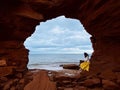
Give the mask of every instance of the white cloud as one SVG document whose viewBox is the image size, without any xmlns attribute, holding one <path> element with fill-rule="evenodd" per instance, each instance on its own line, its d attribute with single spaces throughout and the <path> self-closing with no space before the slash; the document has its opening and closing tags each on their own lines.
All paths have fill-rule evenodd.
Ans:
<svg viewBox="0 0 120 90">
<path fill-rule="evenodd" d="M 57 26 L 51 30 L 51 33 L 54 34 L 64 34 L 65 32 L 63 29 L 58 26 Z"/>
<path fill-rule="evenodd" d="M 83 54 L 85 52 L 92 53 L 94 51 L 89 49 L 87 50 L 82 49 L 75 47 L 73 48 L 63 48 L 62 51 L 68 53 L 79 53 Z"/>
<path fill-rule="evenodd" d="M 81 50 L 78 48 L 64 48 L 61 50 L 65 51 L 74 52 L 79 52 Z"/>
<path fill-rule="evenodd" d="M 78 20 L 72 19 L 66 19 L 66 18 L 62 16 L 52 20 L 48 20 L 48 21 L 44 23 L 40 23 L 40 26 L 38 26 L 37 25 L 36 30 L 32 36 L 27 39 L 24 44 L 25 44 L 26 48 L 28 48 L 30 51 L 30 53 L 81 53 L 85 52 L 85 51 L 89 53 L 92 52 L 92 48 L 90 40 L 90 35 L 85 31 L 83 26 L 82 26 Z"/>
</svg>

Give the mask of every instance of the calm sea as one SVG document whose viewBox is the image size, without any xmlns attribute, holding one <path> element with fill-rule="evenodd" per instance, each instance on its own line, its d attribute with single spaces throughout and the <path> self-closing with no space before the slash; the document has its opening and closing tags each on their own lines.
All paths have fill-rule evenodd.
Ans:
<svg viewBox="0 0 120 90">
<path fill-rule="evenodd" d="M 84 59 L 84 58 L 83 54 L 31 54 L 29 55 L 29 59 L 28 68 L 31 69 L 42 69 L 57 70 L 62 69 L 62 67 L 59 67 L 60 65 L 65 64 L 79 64 L 79 61 Z"/>
</svg>

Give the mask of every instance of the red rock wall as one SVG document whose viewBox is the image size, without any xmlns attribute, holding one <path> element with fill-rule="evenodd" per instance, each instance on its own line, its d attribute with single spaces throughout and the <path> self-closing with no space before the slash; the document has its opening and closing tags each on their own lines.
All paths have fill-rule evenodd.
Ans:
<svg viewBox="0 0 120 90">
<path fill-rule="evenodd" d="M 2 0 L 0 4 L 0 59 L 4 58 L 7 60 L 7 64 L 10 66 L 14 65 L 17 66 L 17 70 L 25 70 L 28 60 L 28 52 L 23 45 L 24 42 L 26 38 L 30 36 L 34 31 L 35 30 L 35 26 L 39 24 L 39 22 L 54 18 L 61 15 L 65 15 L 67 17 L 79 19 L 82 23 L 85 28 L 92 36 L 91 40 L 93 45 L 94 51 L 94 52 L 91 59 L 91 72 L 98 73 L 104 70 L 108 69 L 112 71 L 118 71 L 120 67 L 119 68 L 120 60 L 119 54 L 120 46 L 120 33 L 119 29 L 120 23 L 120 17 L 119 19 L 120 13 L 119 9 L 120 5 L 120 1 L 118 0 L 50 0 L 20 0 Z"/>
<path fill-rule="evenodd" d="M 95 1 L 95 0 L 90 1 L 86 0 L 80 7 L 78 11 L 78 19 L 80 19 L 87 31 L 92 35 L 91 40 L 91 41 L 93 45 L 94 52 L 91 59 L 91 70 L 95 72 L 100 72 L 107 69 L 112 69 L 110 70 L 115 71 L 119 69 L 120 68 L 119 63 L 120 65 L 119 49 L 120 51 L 120 30 L 119 32 L 120 27 L 120 23 L 119 19 L 120 11 L 118 11 L 119 6 L 120 8 L 120 1 L 116 0 L 111 0 L 107 1 L 99 0 Z"/>
</svg>

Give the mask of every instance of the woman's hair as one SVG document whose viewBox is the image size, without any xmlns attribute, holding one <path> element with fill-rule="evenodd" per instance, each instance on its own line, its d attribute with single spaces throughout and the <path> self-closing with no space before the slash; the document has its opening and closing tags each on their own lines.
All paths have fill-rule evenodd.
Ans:
<svg viewBox="0 0 120 90">
<path fill-rule="evenodd" d="M 85 51 L 84 55 L 85 57 L 89 56 Z"/>
</svg>

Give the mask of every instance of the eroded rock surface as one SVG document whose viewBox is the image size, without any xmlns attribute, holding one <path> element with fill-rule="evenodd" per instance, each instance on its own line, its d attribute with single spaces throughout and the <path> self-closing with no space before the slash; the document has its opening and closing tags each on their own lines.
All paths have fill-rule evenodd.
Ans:
<svg viewBox="0 0 120 90">
<path fill-rule="evenodd" d="M 43 70 L 39 71 L 35 72 L 37 73 L 33 73 L 36 75 L 33 75 L 33 81 L 29 83 L 29 84 L 25 86 L 24 90 L 56 90 L 56 83 L 49 80 L 49 78 L 47 74 L 47 71 L 41 71 Z"/>
<path fill-rule="evenodd" d="M 90 73 L 87 74 L 95 74 L 104 77 L 104 79 L 108 79 L 108 78 L 105 73 L 106 72 L 108 71 L 112 73 L 111 75 L 116 76 L 117 83 L 120 83 L 119 74 L 120 76 L 120 56 L 119 58 L 120 42 L 120 12 L 119 7 L 120 9 L 120 0 L 2 0 L 0 3 L 0 60 L 6 59 L 5 60 L 7 61 L 5 66 L 0 66 L 0 68 L 7 67 L 15 67 L 13 71 L 22 72 L 26 70 L 27 70 L 28 57 L 28 53 L 29 51 L 25 48 L 23 44 L 27 37 L 29 37 L 35 30 L 36 25 L 43 21 L 54 18 L 61 15 L 64 15 L 69 18 L 74 18 L 80 20 L 84 27 L 85 27 L 86 31 L 92 35 L 91 39 L 94 51 L 93 56 L 92 54 L 91 62 Z M 3 71 L 1 70 L 0 73 L 3 77 L 9 74 L 3 73 L 2 74 Z"/>
</svg>

